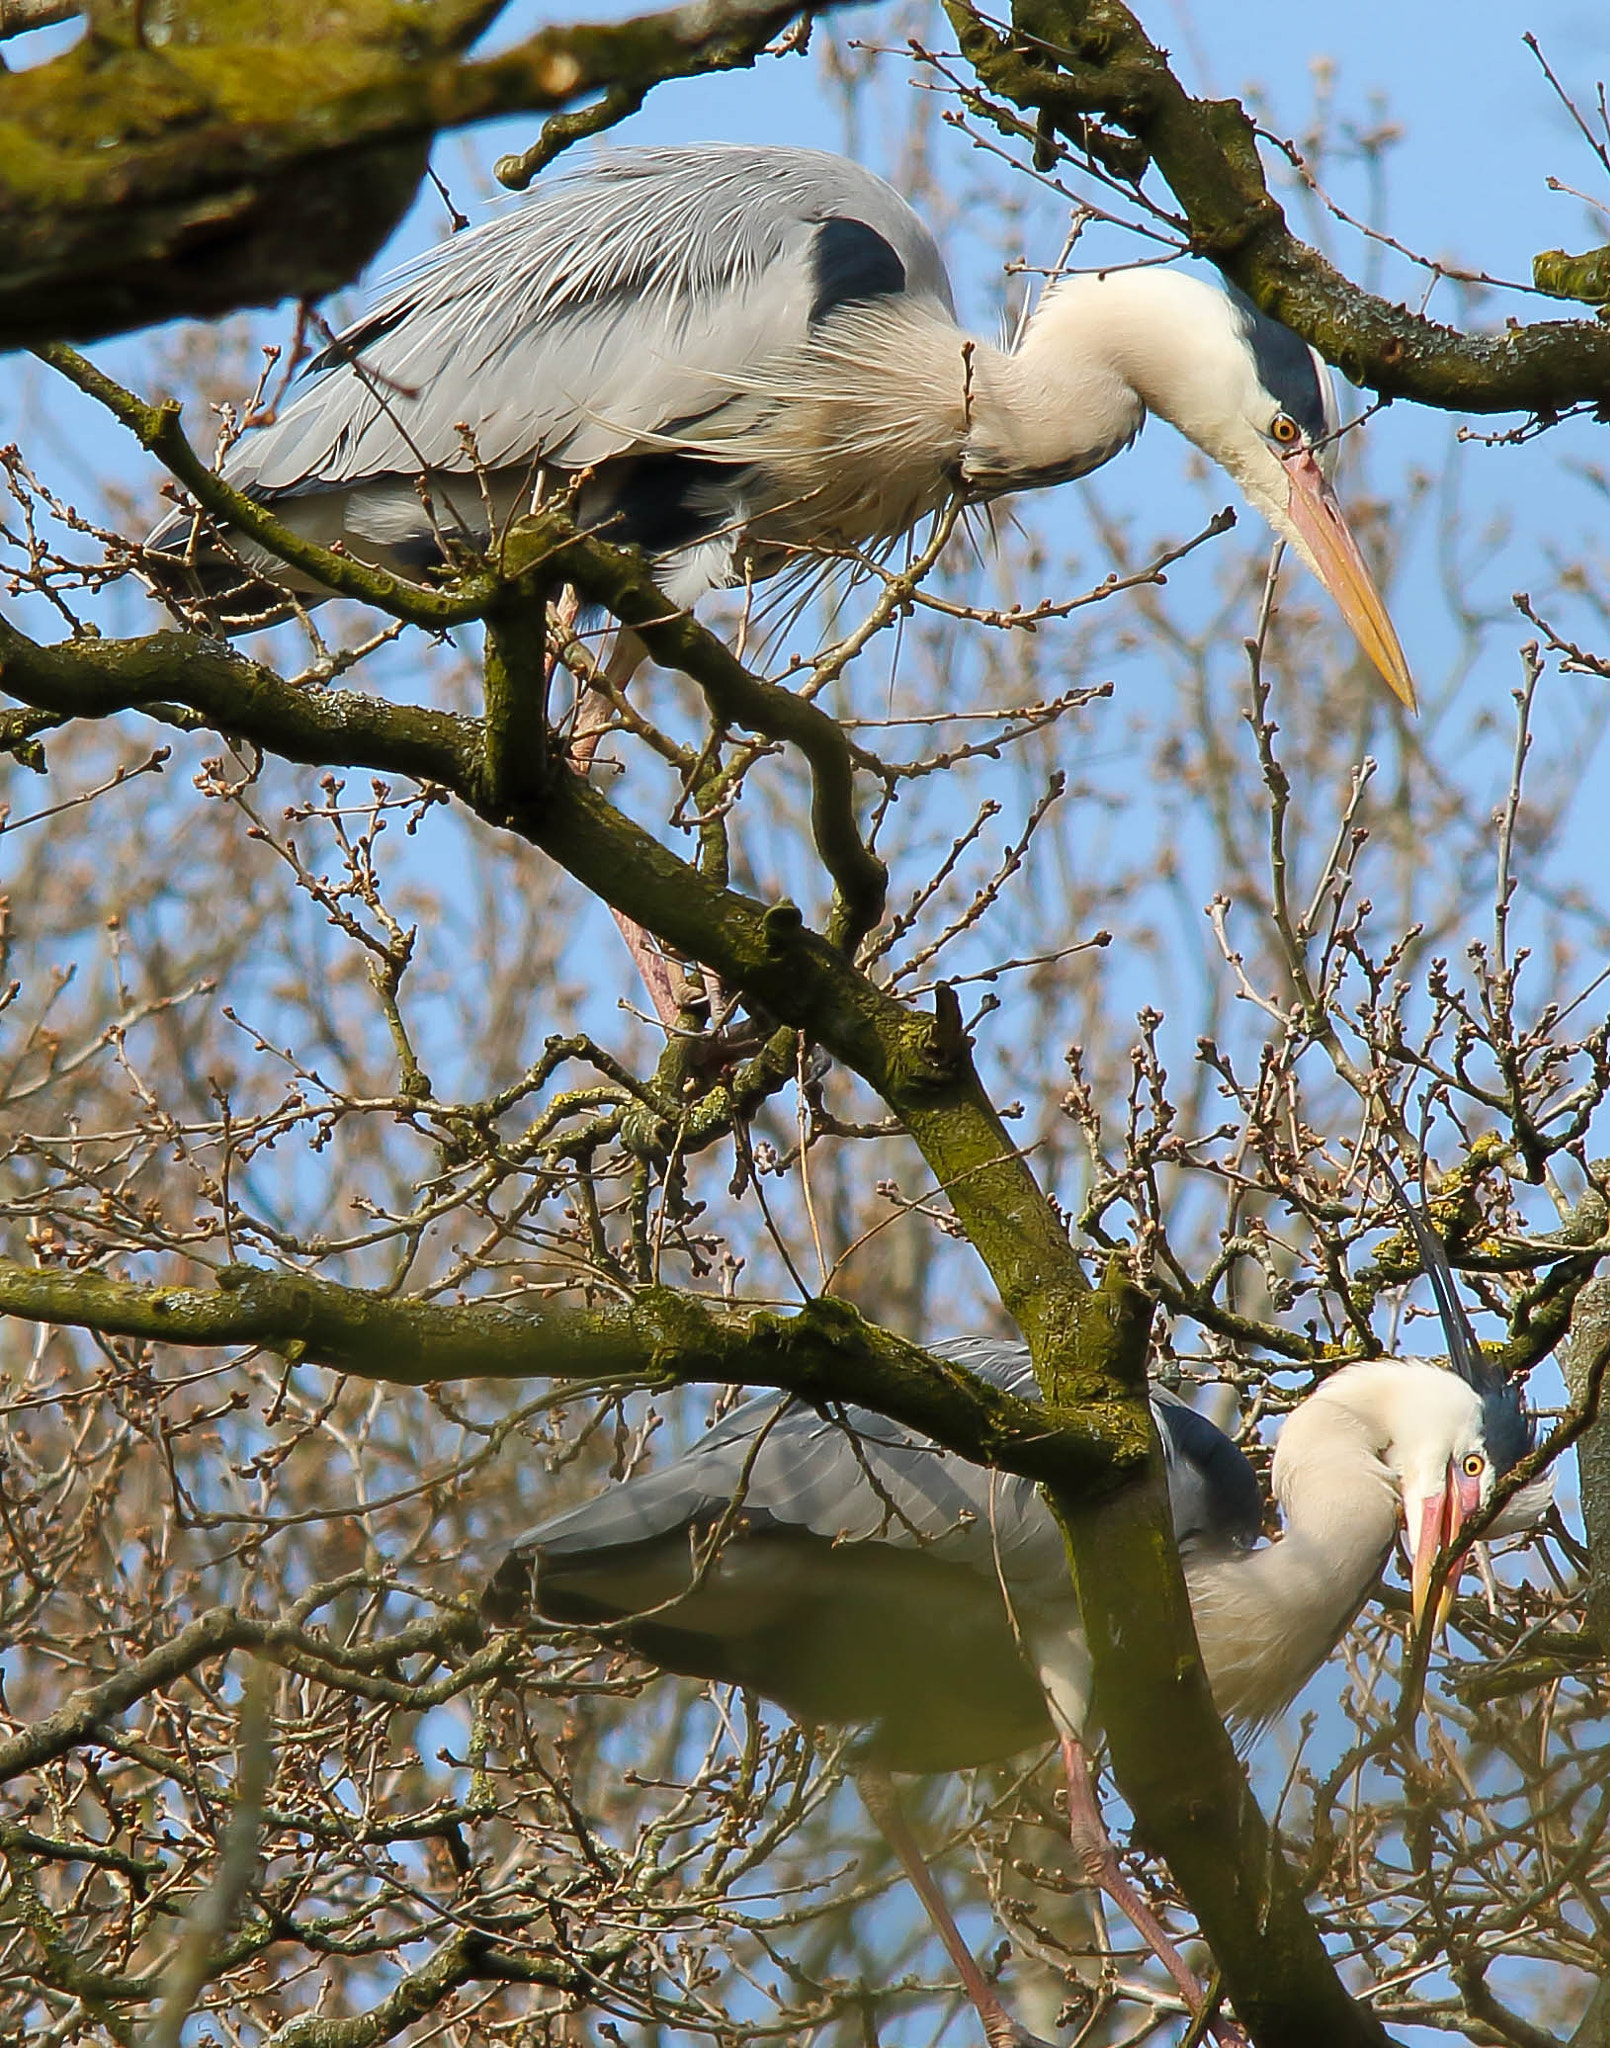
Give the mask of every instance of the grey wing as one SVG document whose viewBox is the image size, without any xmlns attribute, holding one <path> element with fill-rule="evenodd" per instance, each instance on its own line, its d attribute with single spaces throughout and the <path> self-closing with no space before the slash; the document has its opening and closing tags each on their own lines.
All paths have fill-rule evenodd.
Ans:
<svg viewBox="0 0 1610 2048">
<path fill-rule="evenodd" d="M 697 431 L 719 435 L 718 414 L 742 392 L 745 367 L 805 341 L 813 322 L 837 305 L 901 290 L 952 306 L 948 281 L 933 237 L 894 190 L 850 161 L 808 150 L 709 145 L 622 151 L 549 182 L 529 202 L 442 244 L 399 274 L 374 308 L 315 364 L 320 373 L 272 425 L 242 439 L 227 464 L 232 481 L 269 496 L 322 489 L 388 476 L 466 469 L 465 428 L 487 468 L 583 467 Z"/>
<path fill-rule="evenodd" d="M 1263 1497 L 1254 1468 L 1236 1443 L 1206 1417 L 1165 1387 L 1153 1386 L 1149 1400 L 1159 1434 L 1176 1540 L 1182 1550 L 1196 1546 L 1227 1547 L 1255 1542 L 1262 1529 Z M 980 1338 L 965 1338 L 935 1344 L 929 1348 L 1028 1399 L 1040 1398 L 1027 1347 Z M 1052 1520 L 1034 1495 L 1034 1505 L 1050 1528 Z M 1060 1536 L 1056 1537 L 1057 1558 L 1061 1558 Z"/>
<path fill-rule="evenodd" d="M 998 1570 L 1017 1588 L 1052 1593 L 1066 1588 L 1067 1566 L 1061 1535 L 1033 1482 L 973 1465 L 873 1411 L 850 1405 L 828 1416 L 778 1396 L 764 1396 L 737 1409 L 680 1460 L 601 1494 L 540 1526 L 518 1548 L 558 1563 L 712 1527 L 737 1504 L 746 1528 L 802 1531 L 832 1541 L 876 1541 L 924 1551 L 992 1575 Z M 1176 1532 L 1181 1543 L 1252 1540 L 1258 1532 L 1263 1504 L 1254 1472 L 1236 1444 L 1177 1397 L 1158 1388 L 1152 1398 L 1163 1444 Z M 1013 1393 L 1038 1398 L 1029 1352 L 1020 1344 L 971 1337 L 938 1342 L 929 1349 Z"/>
<path fill-rule="evenodd" d="M 1153 1387 L 1150 1400 L 1163 1451 L 1176 1542 L 1182 1550 L 1194 1547 L 1225 1548 L 1254 1543 L 1262 1531 L 1263 1499 L 1255 1471 L 1238 1445 L 1214 1424 L 1166 1388 Z"/>
<path fill-rule="evenodd" d="M 853 1406 L 826 1415 L 775 1395 L 745 1403 L 673 1464 L 613 1488 L 538 1527 L 517 1548 L 524 1555 L 538 1550 L 551 1568 L 715 1525 L 737 1503 L 745 1529 L 804 1532 L 831 1541 L 873 1541 L 918 1550 L 992 1574 L 999 1568 L 1016 1585 L 1066 1585 L 1066 1568 L 1059 1532 L 1031 1482 L 971 1465 L 872 1411 Z M 930 1348 L 1016 1391 L 1033 1391 L 1033 1377 L 1025 1349 L 988 1340 L 964 1339 Z"/>
</svg>

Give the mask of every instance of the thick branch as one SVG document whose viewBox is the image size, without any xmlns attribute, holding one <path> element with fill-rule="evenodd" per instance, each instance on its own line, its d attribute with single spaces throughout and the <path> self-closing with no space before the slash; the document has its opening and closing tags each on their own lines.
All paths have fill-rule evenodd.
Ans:
<svg viewBox="0 0 1610 2048">
<path fill-rule="evenodd" d="M 1610 403 L 1610 331 L 1598 321 L 1551 322 L 1469 336 L 1360 290 L 1292 232 L 1265 179 L 1253 124 L 1238 102 L 1193 100 L 1122 0 L 1019 0 L 1012 35 L 1001 35 L 959 0 L 946 0 L 964 54 L 987 87 L 1022 108 L 1039 113 L 1082 148 L 1091 116 L 1114 122 L 1142 143 L 1186 214 L 1192 245 L 1359 384 L 1451 411 L 1549 413 L 1577 403 Z"/>
<path fill-rule="evenodd" d="M 1196 1641 L 1158 1456 L 1143 1482 L 1100 1501 L 1050 1490 L 1066 1535 L 1082 1623 L 1096 1672 L 1096 1704 L 1108 1736 L 1114 1771 L 1144 1841 L 1163 1856 L 1195 1913 L 1238 2016 L 1261 2048 L 1381 2048 L 1389 2040 L 1378 2020 L 1348 1996 L 1306 1912 L 1302 1897 L 1213 1705 L 1200 1660 L 1178 1648 Z M 1116 1349 L 1130 1372 L 1145 1375 L 1151 1303 L 1111 1275 L 1095 1299 L 1111 1319 Z"/>
<path fill-rule="evenodd" d="M 638 1937 L 617 1935 L 593 1947 L 576 1964 L 547 1955 L 526 1956 L 497 1946 L 490 1935 L 467 1927 L 448 1938 L 429 1958 L 408 1972 L 372 2007 L 349 2018 L 308 2013 L 292 2019 L 270 2036 L 264 2048 L 375 2048 L 436 2011 L 454 1989 L 471 1982 L 500 1982 L 538 1985 L 575 1993 L 595 1991 L 601 1971 L 630 1952 Z"/>
<path fill-rule="evenodd" d="M 242 1267 L 224 1269 L 218 1289 L 176 1288 L 114 1280 L 102 1274 L 0 1262 L 0 1313 L 119 1336 L 187 1346 L 256 1345 L 386 1384 L 415 1385 L 458 1379 L 515 1378 L 775 1386 L 813 1404 L 863 1402 L 969 1458 L 1070 1490 L 1104 1492 L 1137 1469 L 1146 1450 L 1112 1418 L 1068 1412 L 1055 1417 L 868 1323 L 846 1304 L 823 1300 L 787 1317 L 770 1311 L 733 1311 L 669 1289 L 646 1289 L 627 1306 L 584 1311 L 549 1302 L 443 1304 L 371 1293 L 306 1276 Z"/>
<path fill-rule="evenodd" d="M 0 40 L 5 40 L 41 27 L 57 24 L 75 18 L 82 10 L 82 0 L 0 0 Z"/>
<path fill-rule="evenodd" d="M 0 687 L 26 702 L 69 717 L 102 718 L 125 709 L 176 701 L 200 713 L 221 732 L 258 743 L 290 760 L 316 765 L 363 767 L 425 780 L 445 781 L 473 803 L 480 772 L 479 727 L 470 719 L 424 707 L 390 705 L 359 692 L 290 687 L 275 672 L 221 643 L 178 632 L 163 632 L 128 641 L 88 640 L 41 647 L 0 617 Z"/>
<path fill-rule="evenodd" d="M 1600 1634 L 1610 1634 L 1610 1420 L 1600 1414 L 1589 1427 L 1576 1449 L 1584 1520 L 1589 1552 L 1587 1615 Z M 1610 1350 L 1610 1280 L 1594 1279 L 1581 1289 L 1572 1312 L 1570 1342 L 1564 1361 L 1567 1384 L 1574 1406 L 1587 1402 L 1596 1372 L 1602 1375 L 1604 1355 Z"/>
<path fill-rule="evenodd" d="M 215 316 L 239 307 L 321 295 L 352 281 L 412 202 L 435 132 L 501 115 L 557 109 L 600 89 L 643 91 L 662 79 L 751 62 L 798 11 L 789 0 L 698 0 L 623 22 L 548 26 L 505 53 L 473 63 L 461 54 L 501 11 L 501 0 L 305 0 L 167 0 L 160 44 L 130 7 L 126 32 L 113 35 L 103 23 L 54 63 L 0 78 L 0 238 L 9 259 L 0 282 L 0 348 L 67 336 L 84 339 L 183 315 Z"/>
</svg>

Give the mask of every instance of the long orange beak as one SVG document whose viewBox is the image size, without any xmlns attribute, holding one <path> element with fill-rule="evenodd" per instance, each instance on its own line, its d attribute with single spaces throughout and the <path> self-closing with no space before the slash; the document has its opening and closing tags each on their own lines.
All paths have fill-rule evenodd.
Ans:
<svg viewBox="0 0 1610 2048">
<path fill-rule="evenodd" d="M 1420 1523 L 1411 1565 L 1411 1611 L 1416 1631 L 1423 1626 L 1433 1572 L 1439 1553 L 1451 1546 L 1466 1523 L 1480 1506 L 1480 1480 L 1466 1478 L 1450 1459 L 1442 1489 L 1420 1502 Z M 1464 1561 L 1446 1578 L 1432 1623 L 1433 1635 L 1440 1635 L 1447 1623 Z"/>
<path fill-rule="evenodd" d="M 1282 458 L 1290 482 L 1289 517 L 1310 552 L 1313 567 L 1364 651 L 1396 696 L 1412 712 L 1417 710 L 1417 700 L 1406 658 L 1381 596 L 1330 485 L 1312 451 L 1305 448 Z"/>
</svg>

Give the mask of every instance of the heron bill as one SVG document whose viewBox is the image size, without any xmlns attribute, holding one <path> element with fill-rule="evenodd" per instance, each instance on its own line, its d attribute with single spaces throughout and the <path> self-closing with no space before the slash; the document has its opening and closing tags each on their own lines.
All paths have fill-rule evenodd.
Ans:
<svg viewBox="0 0 1610 2048">
<path fill-rule="evenodd" d="M 1407 661 L 1384 602 L 1333 491 L 1311 449 L 1305 448 L 1283 458 L 1290 484 L 1289 515 L 1308 551 L 1314 571 L 1333 599 L 1360 646 L 1396 696 L 1412 712 L 1418 711 L 1417 699 Z"/>
</svg>

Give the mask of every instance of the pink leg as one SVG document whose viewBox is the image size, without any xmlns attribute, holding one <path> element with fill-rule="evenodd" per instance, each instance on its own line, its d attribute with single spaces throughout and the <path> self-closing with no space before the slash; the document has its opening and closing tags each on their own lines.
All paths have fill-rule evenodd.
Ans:
<svg viewBox="0 0 1610 2048">
<path fill-rule="evenodd" d="M 570 760 L 577 773 L 588 774 L 601 739 L 608 727 L 612 713 L 609 688 L 624 693 L 646 657 L 643 647 L 629 629 L 620 628 L 609 657 L 599 673 L 604 687 L 587 686 L 581 700 L 570 749 Z M 560 616 L 567 627 L 575 613 L 574 593 L 566 593 L 570 603 L 570 617 Z"/>
<path fill-rule="evenodd" d="M 1012 2020 L 971 1954 L 905 1820 L 889 1777 L 882 1771 L 865 1766 L 857 1775 L 857 1784 L 868 1811 L 904 1869 L 978 2013 L 990 2048 L 1045 2048 L 1043 2044 Z"/>
<path fill-rule="evenodd" d="M 645 929 L 619 911 L 612 909 L 611 914 L 636 965 L 659 1021 L 667 1027 L 674 1027 L 685 1004 L 679 998 L 673 979 L 674 971 Z M 675 971 L 675 981 L 684 980 L 679 971 Z"/>
<path fill-rule="evenodd" d="M 670 966 L 645 929 L 615 909 L 611 913 L 642 978 L 657 1018 L 668 1027 L 674 1026 L 685 1003 L 677 986 L 683 977 Z M 603 690 L 589 689 L 583 698 L 570 749 L 570 762 L 576 773 L 587 776 L 610 717 L 610 700 Z M 622 628 L 603 674 L 611 684 L 623 692 L 645 656 L 634 635 Z M 573 592 L 566 592 L 560 616 L 566 627 L 572 622 L 577 608 Z"/>
<path fill-rule="evenodd" d="M 1127 1918 L 1170 1975 L 1194 2018 L 1201 2020 L 1205 2009 L 1204 1992 L 1149 1905 L 1124 1875 L 1104 1823 L 1081 1743 L 1063 1734 L 1060 1742 L 1068 1786 L 1070 1839 L 1088 1882 L 1107 1895 Z M 1214 2016 L 1207 2025 L 1219 2048 L 1247 2048 L 1246 2036 L 1234 2022 Z"/>
</svg>

